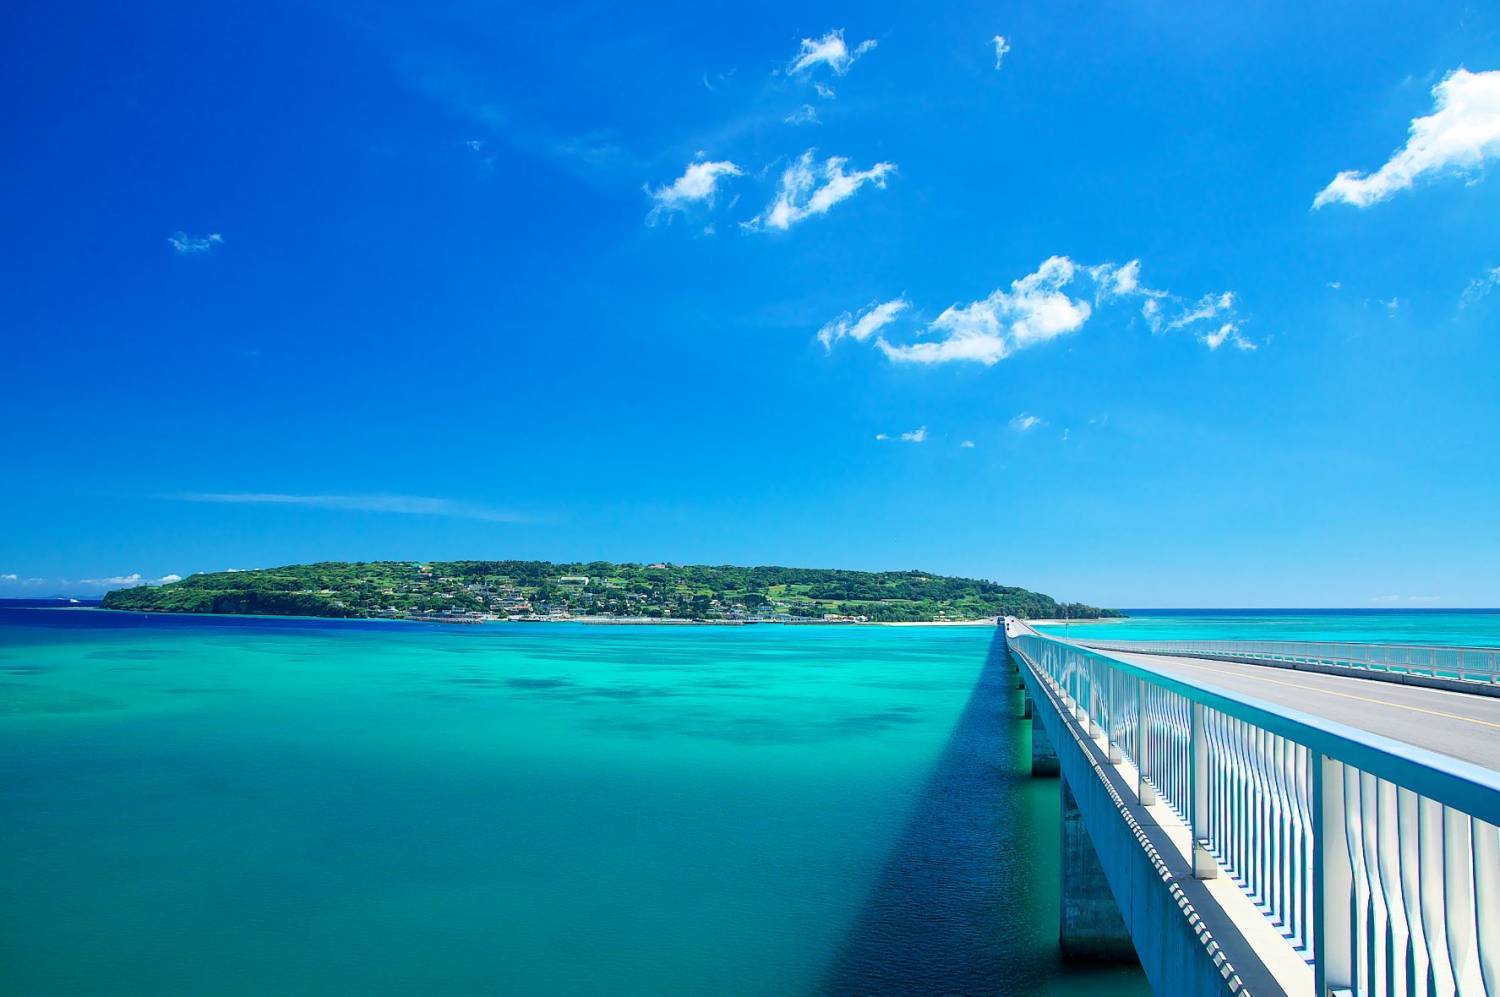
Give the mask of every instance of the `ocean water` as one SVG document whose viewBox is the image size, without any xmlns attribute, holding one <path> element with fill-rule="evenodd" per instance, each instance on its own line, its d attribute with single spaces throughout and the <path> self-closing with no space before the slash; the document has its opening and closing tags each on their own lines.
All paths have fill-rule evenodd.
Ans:
<svg viewBox="0 0 1500 997">
<path fill-rule="evenodd" d="M 1155 640 L 1186 639 L 1257 639 L 1455 645 L 1500 647 L 1500 609 L 1436 610 L 1161 609 L 1157 610 L 1126 610 L 1129 619 L 1042 627 L 1053 634 L 1066 631 L 1075 638 Z"/>
<path fill-rule="evenodd" d="M 1002 645 L 991 628 L 451 626 L 270 619 L 160 617 L 0 606 L 0 994 L 452 994 L 1147 993 L 1138 969 L 1078 970 L 1057 959 L 1058 783 L 1027 776 L 1028 726 L 1014 720 L 1018 695 L 1002 675 Z"/>
</svg>

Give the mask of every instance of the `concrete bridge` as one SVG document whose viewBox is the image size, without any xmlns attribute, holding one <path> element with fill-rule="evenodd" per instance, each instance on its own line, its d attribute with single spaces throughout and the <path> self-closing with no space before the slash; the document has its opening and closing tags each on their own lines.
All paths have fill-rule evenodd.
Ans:
<svg viewBox="0 0 1500 997">
<path fill-rule="evenodd" d="M 1500 650 L 1277 642 L 1092 642 L 1060 638 L 1007 618 L 1006 637 L 1032 726 L 1032 773 L 1061 776 L 1063 863 L 1061 945 L 1069 956 L 1082 959 L 1138 958 L 1156 992 L 1165 994 L 1500 995 Z"/>
</svg>

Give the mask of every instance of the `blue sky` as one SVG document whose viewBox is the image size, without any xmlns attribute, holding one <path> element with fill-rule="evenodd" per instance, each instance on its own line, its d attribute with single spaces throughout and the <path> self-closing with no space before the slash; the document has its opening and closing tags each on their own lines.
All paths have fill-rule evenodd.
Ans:
<svg viewBox="0 0 1500 997">
<path fill-rule="evenodd" d="M 976 575 L 1113 606 L 1492 606 L 1500 603 L 1500 14 L 1494 4 L 900 5 L 762 4 L 752 16 L 708 6 L 271 4 L 236 10 L 198 4 L 21 6 L 0 38 L 7 144 L 0 194 L 0 331 L 4 335 L 0 595 L 98 592 L 112 580 L 323 559 L 519 557 L 910 568 Z"/>
</svg>

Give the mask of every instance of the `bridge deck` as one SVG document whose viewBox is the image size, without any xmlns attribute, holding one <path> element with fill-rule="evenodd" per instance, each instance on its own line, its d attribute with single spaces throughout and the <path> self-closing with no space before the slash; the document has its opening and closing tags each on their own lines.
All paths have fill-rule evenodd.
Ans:
<svg viewBox="0 0 1500 997">
<path fill-rule="evenodd" d="M 1267 703 L 1298 710 L 1495 770 L 1500 772 L 1500 698 L 1489 697 L 1262 665 L 1113 650 L 1104 653 L 1171 677 L 1257 698 Z"/>
</svg>

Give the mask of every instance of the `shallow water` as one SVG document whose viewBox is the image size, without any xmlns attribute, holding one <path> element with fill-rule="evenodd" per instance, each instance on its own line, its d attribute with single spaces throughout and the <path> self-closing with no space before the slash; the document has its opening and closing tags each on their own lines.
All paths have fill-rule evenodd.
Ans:
<svg viewBox="0 0 1500 997">
<path fill-rule="evenodd" d="M 1018 722 L 992 629 L 475 626 L 187 618 L 0 607 L 0 992 L 128 994 L 681 993 L 1147 992 L 1138 970 L 1067 970 L 1057 957 L 1058 782 L 1026 776 L 1027 727 Z"/>
</svg>

